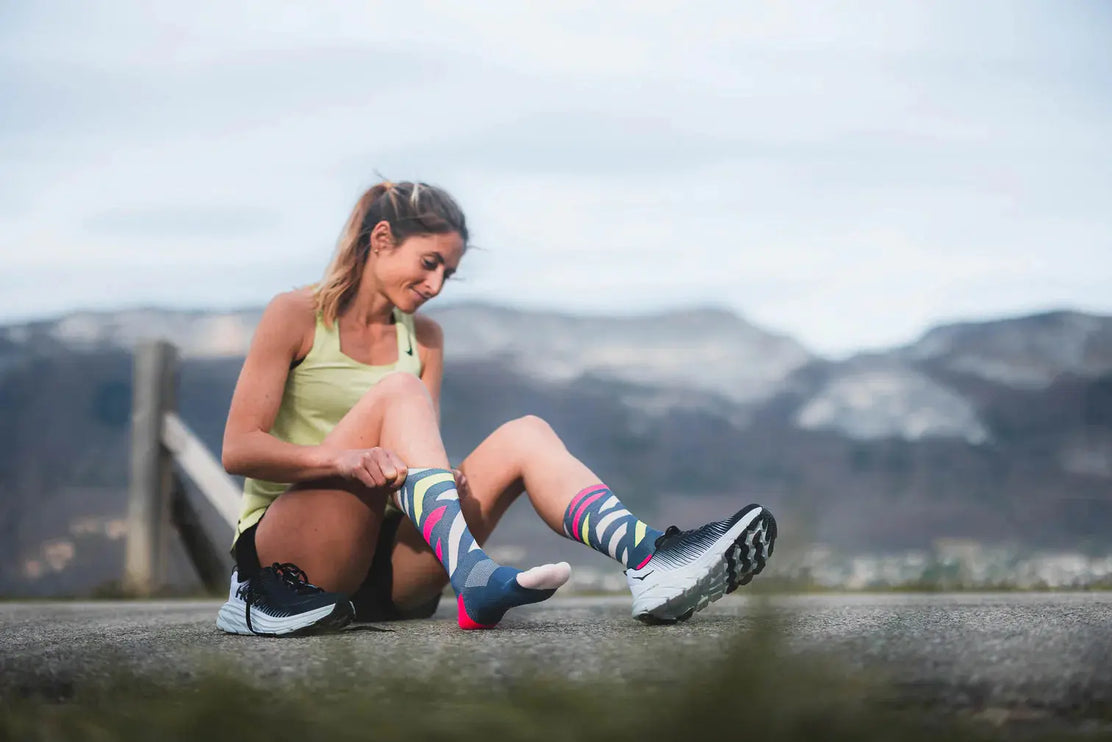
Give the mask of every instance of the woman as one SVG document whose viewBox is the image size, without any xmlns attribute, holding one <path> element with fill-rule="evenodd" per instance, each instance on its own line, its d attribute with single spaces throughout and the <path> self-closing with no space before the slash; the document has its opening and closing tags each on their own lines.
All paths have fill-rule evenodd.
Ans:
<svg viewBox="0 0 1112 742">
<path fill-rule="evenodd" d="M 443 334 L 435 321 L 414 312 L 440 292 L 466 252 L 468 233 L 464 215 L 447 192 L 422 183 L 377 184 L 360 198 L 342 234 L 335 255 L 320 285 L 275 296 L 261 318 L 234 392 L 224 437 L 223 462 L 228 472 L 248 477 L 234 544 L 236 567 L 217 625 L 229 633 L 276 635 L 304 634 L 339 628 L 353 620 L 374 621 L 431 616 L 447 582 L 457 595 L 458 624 L 464 629 L 493 628 L 509 608 L 549 598 L 571 575 L 568 563 L 550 564 L 523 571 L 495 563 L 480 548 L 512 501 L 524 491 L 541 518 L 554 530 L 622 561 L 634 597 L 633 616 L 649 621 L 681 620 L 758 574 L 772 550 L 776 523 L 766 510 L 753 504 L 729 518 L 689 532 L 655 530 L 633 516 L 585 465 L 572 456 L 546 422 L 531 415 L 503 424 L 453 471 L 439 433 L 439 397 L 443 368 Z"/>
</svg>

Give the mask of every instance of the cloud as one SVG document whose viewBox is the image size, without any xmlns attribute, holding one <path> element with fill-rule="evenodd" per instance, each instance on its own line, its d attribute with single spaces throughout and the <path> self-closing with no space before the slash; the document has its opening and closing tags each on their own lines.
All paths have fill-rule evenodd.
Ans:
<svg viewBox="0 0 1112 742">
<path fill-rule="evenodd" d="M 444 299 L 476 298 L 575 311 L 629 312 L 690 303 L 724 305 L 826 352 L 907 340 L 934 321 L 1061 305 L 1112 310 L 1105 286 L 1112 284 L 1112 159 L 1105 133 L 1112 127 L 1110 13 L 1098 6 L 937 3 L 922 6 L 848 2 L 807 7 L 709 3 L 696 12 L 679 3 L 448 6 L 418 3 L 363 7 L 342 3 L 291 4 L 122 2 L 104 6 L 73 2 L 45 7 L 0 5 L 0 96 L 9 104 L 0 125 L 0 281 L 0 320 L 69 308 L 164 301 L 182 306 L 261 304 L 274 293 L 318 277 L 352 203 L 377 175 L 428 180 L 448 187 L 465 207 L 478 245 Z"/>
<path fill-rule="evenodd" d="M 125 209 L 112 209 L 94 214 L 84 220 L 83 227 L 88 233 L 112 237 L 159 237 L 169 233 L 186 237 L 209 237 L 236 238 L 258 234 L 273 228 L 280 219 L 280 214 L 249 206 L 248 205 L 164 205 Z"/>
</svg>

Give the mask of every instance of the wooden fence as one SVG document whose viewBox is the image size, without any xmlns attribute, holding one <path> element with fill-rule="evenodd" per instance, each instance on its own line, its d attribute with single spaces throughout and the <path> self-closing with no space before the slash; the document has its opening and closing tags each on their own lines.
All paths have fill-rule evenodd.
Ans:
<svg viewBox="0 0 1112 742">
<path fill-rule="evenodd" d="M 129 594 L 143 596 L 157 595 L 163 584 L 169 540 L 173 529 L 179 534 L 189 558 L 206 588 L 212 591 L 225 590 L 229 564 L 226 544 L 215 544 L 203 527 L 197 510 L 187 495 L 181 475 L 185 475 L 229 525 L 234 527 L 238 517 L 240 489 L 214 456 L 183 422 L 176 412 L 178 357 L 176 347 L 165 341 L 152 341 L 137 345 L 134 356 L 128 523 L 123 585 Z"/>
</svg>

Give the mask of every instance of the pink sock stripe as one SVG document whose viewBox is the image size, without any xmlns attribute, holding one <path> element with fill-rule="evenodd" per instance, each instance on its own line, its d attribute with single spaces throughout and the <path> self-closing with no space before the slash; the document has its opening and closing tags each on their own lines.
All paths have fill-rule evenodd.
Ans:
<svg viewBox="0 0 1112 742">
<path fill-rule="evenodd" d="M 635 569 L 640 569 L 644 567 L 650 560 L 651 560 L 652 556 L 651 554 L 645 558 Z"/>
<path fill-rule="evenodd" d="M 577 510 L 584 499 L 588 496 L 602 491 L 608 488 L 604 485 L 600 483 L 586 488 L 580 491 L 571 501 L 566 512 L 570 514 L 574 518 Z"/>
<path fill-rule="evenodd" d="M 481 624 L 475 621 L 467 614 L 462 595 L 457 595 L 457 614 L 458 625 L 465 630 L 474 630 L 493 629 L 496 625 L 489 625 Z"/>
<path fill-rule="evenodd" d="M 600 492 L 585 499 L 580 509 L 573 522 L 573 538 L 578 539 L 580 521 L 588 508 L 592 503 L 602 497 L 606 493 Z"/>
<path fill-rule="evenodd" d="M 423 536 L 426 542 L 431 544 L 432 535 L 432 531 L 435 526 L 443 516 L 447 508 L 446 505 L 438 508 L 429 514 L 426 519 L 422 531 Z"/>
<path fill-rule="evenodd" d="M 436 544 L 435 551 L 437 557 L 439 561 L 443 564 L 444 560 L 442 554 L 442 541 L 438 540 Z"/>
</svg>

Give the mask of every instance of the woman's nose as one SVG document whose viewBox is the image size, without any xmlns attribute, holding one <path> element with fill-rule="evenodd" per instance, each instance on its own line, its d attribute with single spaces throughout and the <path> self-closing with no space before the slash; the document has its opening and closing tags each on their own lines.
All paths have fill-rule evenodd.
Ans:
<svg viewBox="0 0 1112 742">
<path fill-rule="evenodd" d="M 444 284 L 444 278 L 442 272 L 438 271 L 436 273 L 425 278 L 424 284 L 426 287 L 426 292 L 431 296 L 435 296 L 439 294 Z"/>
</svg>

